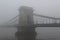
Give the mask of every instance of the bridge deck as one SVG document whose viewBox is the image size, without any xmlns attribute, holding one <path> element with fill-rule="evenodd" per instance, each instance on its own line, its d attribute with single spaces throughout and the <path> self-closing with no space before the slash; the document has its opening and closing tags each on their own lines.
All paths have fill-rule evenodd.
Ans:
<svg viewBox="0 0 60 40">
<path fill-rule="evenodd" d="M 36 27 L 60 27 L 60 24 L 35 24 Z"/>
</svg>

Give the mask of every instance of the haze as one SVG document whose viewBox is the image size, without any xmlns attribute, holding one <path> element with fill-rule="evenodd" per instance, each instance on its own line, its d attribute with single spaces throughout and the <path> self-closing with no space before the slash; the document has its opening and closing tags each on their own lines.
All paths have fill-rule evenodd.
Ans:
<svg viewBox="0 0 60 40">
<path fill-rule="evenodd" d="M 18 8 L 21 6 L 28 6 L 33 7 L 35 11 L 34 10 L 35 13 L 47 16 L 57 17 L 60 18 L 60 0 L 0 0 L 0 25 L 6 22 L 17 15 L 18 15 Z"/>
</svg>

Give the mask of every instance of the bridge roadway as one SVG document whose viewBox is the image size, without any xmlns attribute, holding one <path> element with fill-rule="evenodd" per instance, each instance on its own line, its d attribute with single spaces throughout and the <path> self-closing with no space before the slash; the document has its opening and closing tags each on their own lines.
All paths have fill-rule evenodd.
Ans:
<svg viewBox="0 0 60 40">
<path fill-rule="evenodd" d="M 34 24 L 34 27 L 60 27 L 60 23 L 56 24 L 58 23 L 52 23 L 50 24 Z M 0 26 L 1 27 L 17 27 L 19 25 L 15 24 L 13 25 L 4 25 Z"/>
<path fill-rule="evenodd" d="M 34 24 L 35 27 L 60 27 L 60 22 L 59 24 L 55 23 L 51 23 L 53 24 Z"/>
</svg>

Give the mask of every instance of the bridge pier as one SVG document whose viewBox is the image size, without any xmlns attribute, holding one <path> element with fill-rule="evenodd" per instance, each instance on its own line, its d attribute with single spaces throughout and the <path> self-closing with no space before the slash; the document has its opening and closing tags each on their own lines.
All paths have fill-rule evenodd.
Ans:
<svg viewBox="0 0 60 40">
<path fill-rule="evenodd" d="M 33 9 L 31 7 L 21 6 L 19 10 L 20 13 L 19 16 L 20 14 L 19 19 L 19 24 L 17 28 L 18 30 L 15 34 L 16 38 L 18 39 L 16 40 L 35 40 L 36 35 L 35 28 L 33 25 L 34 25 L 33 18 Z"/>
</svg>

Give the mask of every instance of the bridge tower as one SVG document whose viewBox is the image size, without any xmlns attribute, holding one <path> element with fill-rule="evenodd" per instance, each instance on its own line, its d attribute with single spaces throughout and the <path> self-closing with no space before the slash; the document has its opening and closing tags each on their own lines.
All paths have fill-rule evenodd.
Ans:
<svg viewBox="0 0 60 40">
<path fill-rule="evenodd" d="M 33 8 L 25 6 L 21 6 L 19 9 L 19 24 L 17 28 L 18 28 L 18 30 L 15 35 L 16 35 L 17 39 L 20 40 L 35 40 L 36 35 L 35 28 L 33 25 L 34 25 L 33 18 Z"/>
</svg>

